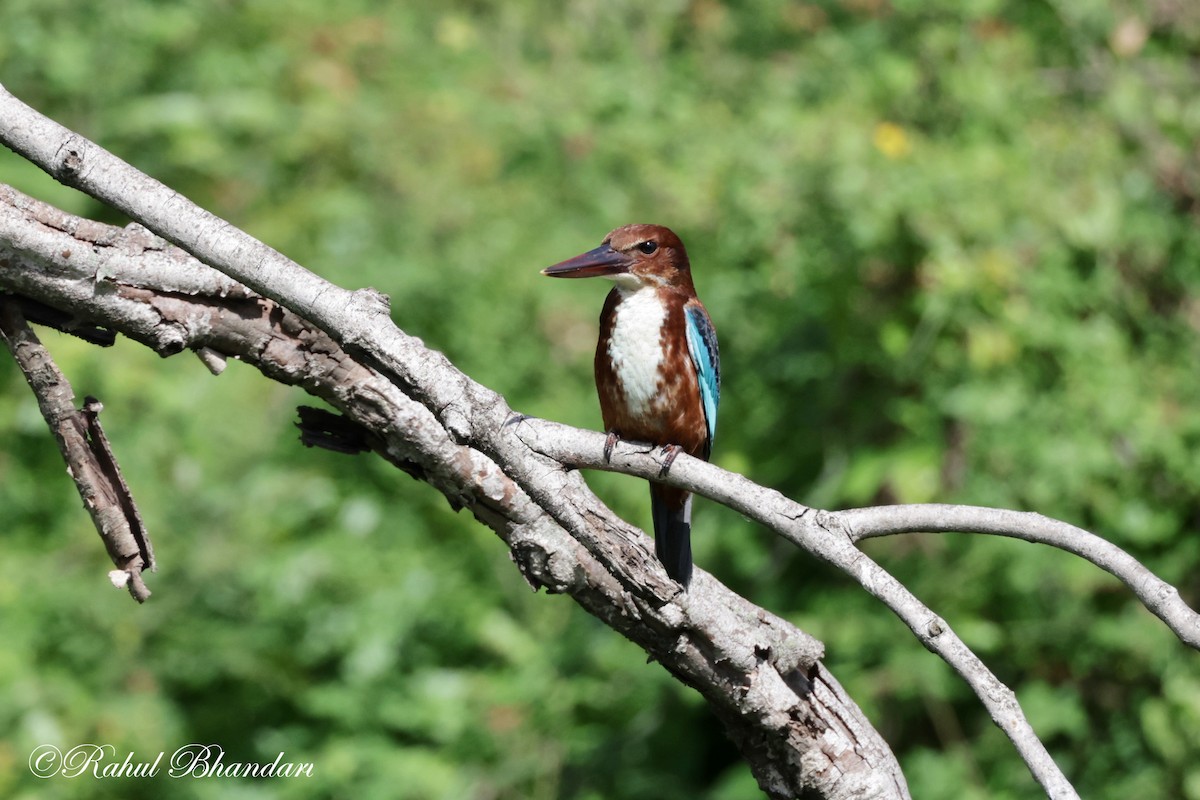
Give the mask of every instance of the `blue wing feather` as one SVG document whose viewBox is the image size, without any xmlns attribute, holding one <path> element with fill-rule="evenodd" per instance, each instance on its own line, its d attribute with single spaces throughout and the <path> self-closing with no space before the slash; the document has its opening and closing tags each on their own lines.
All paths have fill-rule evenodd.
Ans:
<svg viewBox="0 0 1200 800">
<path fill-rule="evenodd" d="M 707 443 L 710 450 L 715 436 L 717 412 L 719 403 L 720 377 L 719 352 L 715 330 L 705 310 L 700 305 L 690 305 L 685 308 L 686 336 L 690 355 L 696 369 L 707 427 L 708 438 Z"/>
</svg>

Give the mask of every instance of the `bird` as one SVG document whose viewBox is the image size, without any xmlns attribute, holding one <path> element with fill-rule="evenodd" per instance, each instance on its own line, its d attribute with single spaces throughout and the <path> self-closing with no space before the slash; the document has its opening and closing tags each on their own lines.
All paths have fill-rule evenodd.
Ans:
<svg viewBox="0 0 1200 800">
<path fill-rule="evenodd" d="M 663 447 L 663 466 L 659 477 L 664 477 L 680 452 L 709 461 L 715 436 L 720 387 L 720 365 L 716 331 L 708 313 L 696 294 L 685 246 L 673 231 L 660 225 L 632 224 L 612 230 L 598 247 L 542 270 L 543 275 L 559 278 L 604 277 L 614 282 L 600 315 L 594 370 L 602 417 L 607 434 L 604 458 L 611 459 L 611 450 L 619 438 Z M 670 577 L 688 589 L 693 567 L 690 536 L 692 499 L 690 492 L 651 481 L 650 492 L 656 555 Z"/>
</svg>

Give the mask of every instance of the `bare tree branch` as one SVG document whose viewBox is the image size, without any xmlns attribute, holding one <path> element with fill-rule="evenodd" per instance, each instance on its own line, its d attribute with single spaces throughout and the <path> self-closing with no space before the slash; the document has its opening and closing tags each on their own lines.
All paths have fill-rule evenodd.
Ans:
<svg viewBox="0 0 1200 800">
<path fill-rule="evenodd" d="M 764 488 L 735 473 L 730 473 L 698 459 L 680 455 L 673 464 L 666 482 L 709 497 L 764 525 L 811 554 L 840 568 L 899 617 L 927 649 L 941 657 L 967 682 L 996 723 L 1012 742 L 1050 798 L 1078 797 L 1026 719 L 1015 696 L 960 639 L 943 619 L 920 602 L 907 588 L 855 546 L 839 513 L 813 509 L 791 501 L 775 490 Z M 534 450 L 577 467 L 613 470 L 649 478 L 661 470 L 660 449 L 623 443 L 614 448 L 611 465 L 603 459 L 604 436 L 541 420 L 530 420 L 520 426 L 519 436 Z"/>
<path fill-rule="evenodd" d="M 841 528 L 851 543 L 880 536 L 916 532 L 953 532 L 994 534 L 1049 545 L 1084 558 L 1124 582 L 1153 614 L 1159 617 L 1183 643 L 1200 650 L 1200 615 L 1183 601 L 1178 591 L 1116 545 L 1076 526 L 1035 513 L 971 506 L 932 504 L 882 506 L 829 512 L 810 509 L 716 466 L 681 454 L 673 463 L 669 475 L 661 477 L 662 459 L 658 448 L 627 442 L 618 446 L 611 461 L 606 461 L 596 442 L 604 443 L 601 435 L 543 420 L 525 419 L 519 435 L 533 449 L 573 467 L 617 472 L 660 481 L 700 494 L 735 509 L 771 529 L 820 558 L 827 559 L 822 541 L 810 545 L 796 539 L 772 519 L 768 508 L 781 500 L 787 505 L 783 516 L 790 520 L 808 512 L 822 516 L 821 526 Z"/>
<path fill-rule="evenodd" d="M 431 410 L 413 400 L 384 374 L 348 352 L 312 324 L 168 246 L 136 225 L 123 230 L 81 225 L 81 221 L 0 186 L 0 286 L 129 335 L 165 355 L 189 349 L 241 359 L 275 380 L 302 386 L 372 433 L 371 444 L 383 457 L 441 490 L 455 507 L 465 507 L 500 534 L 530 585 L 571 595 L 583 607 L 638 644 L 684 682 L 701 692 L 737 742 L 764 790 L 773 797 L 907 798 L 907 786 L 889 749 L 821 663 L 822 645 L 786 622 L 740 598 L 706 574 L 698 574 L 691 592 L 684 593 L 662 573 L 644 534 L 615 517 L 587 489 L 578 473 L 539 457 L 535 496 L 477 449 L 456 442 Z M 586 533 L 586 548 L 558 522 L 566 516 Z M 504 406 L 491 413 L 518 421 Z M 499 430 L 522 447 L 509 426 Z"/>
<path fill-rule="evenodd" d="M 886 506 L 839 511 L 844 526 L 853 541 L 895 534 L 921 532 L 961 532 L 999 535 L 1052 546 L 1081 557 L 1110 573 L 1126 584 L 1148 609 L 1162 620 L 1187 645 L 1200 650 L 1200 616 L 1183 601 L 1177 589 L 1159 578 L 1134 558 L 1111 542 L 1078 527 L 1036 513 L 980 507 L 937 504 Z"/>
<path fill-rule="evenodd" d="M 111 559 L 118 569 L 109 574 L 115 586 L 125 586 L 136 601 L 143 602 L 151 595 L 142 578 L 143 569 L 156 570 L 152 546 L 139 513 L 98 419 L 102 406 L 97 400 L 88 396 L 82 409 L 74 409 L 74 390 L 23 317 L 18 299 L 0 293 L 0 335 L 18 364 L 37 399 L 40 410 L 56 441 L 75 485 Z"/>
</svg>

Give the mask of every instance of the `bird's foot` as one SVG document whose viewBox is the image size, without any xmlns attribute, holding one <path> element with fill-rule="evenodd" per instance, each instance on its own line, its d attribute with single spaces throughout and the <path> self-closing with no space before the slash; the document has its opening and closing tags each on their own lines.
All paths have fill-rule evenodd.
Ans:
<svg viewBox="0 0 1200 800">
<path fill-rule="evenodd" d="M 606 463 L 611 463 L 612 450 L 619 439 L 618 434 L 614 431 L 609 430 L 607 433 L 604 449 L 604 459 Z"/>
<path fill-rule="evenodd" d="M 670 444 L 662 446 L 663 462 L 660 470 L 659 477 L 666 477 L 675 460 L 682 451 L 682 447 L 674 444 Z"/>
</svg>

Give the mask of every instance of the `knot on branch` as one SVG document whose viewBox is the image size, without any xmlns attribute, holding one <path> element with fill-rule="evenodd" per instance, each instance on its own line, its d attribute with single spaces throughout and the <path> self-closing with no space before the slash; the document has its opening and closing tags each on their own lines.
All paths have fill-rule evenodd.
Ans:
<svg viewBox="0 0 1200 800">
<path fill-rule="evenodd" d="M 77 187 L 81 179 L 81 175 L 85 165 L 85 148 L 88 143 L 86 139 L 72 134 L 64 143 L 57 153 L 57 161 L 52 167 L 51 172 L 57 180 L 68 186 Z"/>
<path fill-rule="evenodd" d="M 568 594 L 581 577 L 578 562 L 570 558 L 550 543 L 545 542 L 536 532 L 528 529 L 519 529 L 510 537 L 510 556 L 533 591 L 543 589 L 552 594 Z"/>
</svg>

